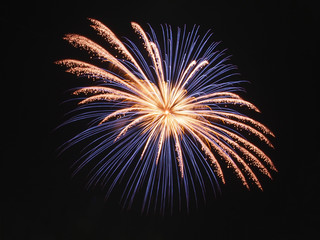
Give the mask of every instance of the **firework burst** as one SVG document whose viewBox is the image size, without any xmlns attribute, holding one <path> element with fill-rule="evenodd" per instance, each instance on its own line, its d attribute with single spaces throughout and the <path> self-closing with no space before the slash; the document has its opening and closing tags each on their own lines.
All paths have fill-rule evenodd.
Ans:
<svg viewBox="0 0 320 240">
<path fill-rule="evenodd" d="M 268 128 L 257 121 L 239 112 L 242 107 L 260 112 L 253 104 L 241 98 L 236 92 L 241 90 L 238 86 L 239 81 L 229 81 L 237 74 L 236 67 L 229 63 L 229 58 L 224 51 L 217 51 L 218 42 L 210 42 L 211 33 L 207 32 L 203 37 L 199 37 L 199 27 L 194 26 L 190 32 L 179 28 L 174 35 L 170 26 L 162 26 L 162 41 L 161 45 L 154 31 L 150 26 L 150 34 L 146 33 L 137 23 L 131 23 L 133 29 L 139 36 L 144 47 L 143 52 L 129 39 L 124 43 L 107 27 L 97 20 L 89 19 L 93 28 L 105 39 L 114 50 L 109 51 L 86 37 L 76 34 L 66 34 L 65 39 L 73 45 L 89 52 L 92 57 L 104 64 L 104 68 L 82 61 L 71 59 L 60 60 L 56 63 L 66 66 L 68 72 L 95 80 L 96 85 L 75 90 L 73 94 L 80 98 L 77 113 L 64 124 L 82 120 L 91 120 L 91 125 L 66 143 L 66 147 L 91 139 L 84 155 L 77 163 L 76 173 L 93 161 L 95 165 L 90 173 L 89 186 L 101 184 L 108 189 L 107 197 L 119 182 L 125 182 L 122 199 L 124 206 L 130 207 L 138 191 L 142 199 L 142 209 L 147 212 L 153 204 L 155 209 L 160 208 L 163 212 L 168 206 L 171 210 L 176 202 L 185 201 L 188 209 L 190 196 L 197 200 L 199 195 L 205 197 L 208 184 L 215 192 L 219 187 L 219 182 L 226 183 L 222 167 L 231 168 L 245 187 L 249 189 L 250 184 L 263 189 L 254 171 L 258 171 L 271 178 L 270 170 L 276 171 L 275 166 L 267 155 L 244 136 L 250 134 L 272 147 L 271 143 L 266 136 L 275 136 Z M 118 52 L 119 57 L 110 52 Z"/>
</svg>

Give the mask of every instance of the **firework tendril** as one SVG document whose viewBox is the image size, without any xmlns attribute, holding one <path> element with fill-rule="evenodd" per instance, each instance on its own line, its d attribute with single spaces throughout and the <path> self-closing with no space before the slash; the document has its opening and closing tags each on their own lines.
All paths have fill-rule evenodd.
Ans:
<svg viewBox="0 0 320 240">
<path fill-rule="evenodd" d="M 162 34 L 159 42 L 154 30 L 150 26 L 150 33 L 145 32 L 141 26 L 134 22 L 130 24 L 139 37 L 144 49 L 127 39 L 125 44 L 105 25 L 94 19 L 89 19 L 93 29 L 109 43 L 109 51 L 86 37 L 76 34 L 68 34 L 63 38 L 76 47 L 85 50 L 103 67 L 78 60 L 70 59 L 60 60 L 55 63 L 67 67 L 67 72 L 94 80 L 95 85 L 76 89 L 73 93 L 78 101 L 77 112 L 62 125 L 84 120 L 90 121 L 88 128 L 75 136 L 65 143 L 64 147 L 68 148 L 81 142 L 88 142 L 83 155 L 76 163 L 75 174 L 88 165 L 93 166 L 89 174 L 88 186 L 100 184 L 106 188 L 108 197 L 117 184 L 124 183 L 123 194 L 121 200 L 124 206 L 131 207 L 138 194 L 141 201 L 142 211 L 147 212 L 152 208 L 159 209 L 163 212 L 167 209 L 173 209 L 177 202 L 180 207 L 182 199 L 188 209 L 191 198 L 197 200 L 199 195 L 206 199 L 206 191 L 209 187 L 213 192 L 220 191 L 219 183 L 226 183 L 223 168 L 230 168 L 246 188 L 253 184 L 263 190 L 256 173 L 259 172 L 271 178 L 270 170 L 277 171 L 270 158 L 252 142 L 255 138 L 273 148 L 268 136 L 275 136 L 268 128 L 259 122 L 239 112 L 243 108 L 258 112 L 258 108 L 251 103 L 243 99 L 236 93 L 242 90 L 239 86 L 240 80 L 232 80 L 238 74 L 236 66 L 231 64 L 224 50 L 216 50 L 219 43 L 210 41 L 212 36 L 210 30 L 200 38 L 198 26 L 194 26 L 189 33 L 185 28 L 178 28 L 175 34 L 169 25 L 161 26 Z"/>
</svg>

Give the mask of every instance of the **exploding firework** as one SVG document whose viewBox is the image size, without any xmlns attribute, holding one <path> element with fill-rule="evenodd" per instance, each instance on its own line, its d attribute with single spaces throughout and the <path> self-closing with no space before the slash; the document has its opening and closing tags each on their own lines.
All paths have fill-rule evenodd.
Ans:
<svg viewBox="0 0 320 240">
<path fill-rule="evenodd" d="M 71 139 L 66 144 L 66 148 L 81 142 L 89 142 L 84 154 L 77 163 L 75 173 L 94 162 L 90 175 L 88 186 L 100 184 L 106 187 L 108 196 L 117 184 L 124 182 L 122 200 L 124 206 L 130 207 L 139 192 L 142 203 L 142 211 L 148 211 L 152 207 L 164 211 L 168 208 L 172 210 L 176 202 L 180 205 L 183 199 L 188 209 L 190 198 L 197 199 L 199 195 L 205 199 L 206 189 L 219 190 L 219 182 L 225 183 L 223 168 L 230 168 L 248 190 L 250 184 L 262 188 L 255 172 L 259 172 L 271 178 L 270 170 L 277 171 L 271 160 L 263 151 L 247 139 L 256 138 L 273 147 L 267 136 L 275 136 L 267 127 L 238 111 L 243 108 L 259 112 L 256 106 L 240 97 L 236 92 L 241 90 L 238 85 L 240 81 L 231 80 L 238 74 L 235 66 L 229 63 L 229 58 L 224 51 L 217 51 L 218 43 L 210 41 L 212 35 L 209 30 L 203 37 L 199 37 L 199 27 L 194 26 L 189 33 L 185 26 L 174 34 L 170 26 L 162 26 L 161 43 L 157 37 L 155 32 L 150 26 L 150 33 L 146 33 L 136 22 L 131 23 L 133 29 L 137 33 L 144 48 L 140 50 L 133 42 L 127 39 L 125 44 L 107 27 L 97 20 L 89 19 L 93 28 L 109 43 L 109 51 L 86 37 L 76 34 L 67 34 L 64 38 L 74 46 L 86 50 L 102 67 L 78 60 L 67 59 L 56 62 L 67 67 L 67 72 L 95 80 L 95 85 L 78 89 L 73 92 L 79 100 L 76 114 L 64 124 L 82 120 L 91 120 L 88 128 Z"/>
</svg>

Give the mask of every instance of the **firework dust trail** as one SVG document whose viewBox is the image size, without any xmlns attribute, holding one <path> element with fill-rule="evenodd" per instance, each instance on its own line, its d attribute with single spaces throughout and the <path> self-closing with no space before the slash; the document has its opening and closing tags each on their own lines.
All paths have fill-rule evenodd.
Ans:
<svg viewBox="0 0 320 240">
<path fill-rule="evenodd" d="M 162 26 L 162 44 L 161 46 L 155 32 L 150 26 L 151 35 L 138 24 L 132 21 L 131 26 L 140 38 L 144 47 L 141 52 L 137 45 L 129 40 L 125 44 L 107 27 L 98 20 L 89 19 L 94 30 L 108 42 L 111 47 L 120 53 L 120 57 L 116 57 L 106 49 L 86 37 L 76 34 L 68 34 L 63 38 L 74 46 L 85 50 L 107 68 L 74 59 L 66 59 L 55 62 L 66 67 L 69 73 L 95 80 L 96 85 L 81 88 L 74 91 L 78 104 L 75 114 L 62 125 L 82 120 L 91 120 L 91 125 L 65 143 L 64 150 L 89 139 L 93 139 L 86 147 L 83 155 L 76 163 L 75 174 L 91 163 L 95 163 L 89 174 L 89 186 L 101 184 L 106 187 L 108 197 L 116 185 L 125 182 L 122 198 L 123 206 L 130 208 L 137 194 L 143 195 L 142 211 L 147 212 L 152 208 L 164 212 L 168 209 L 172 210 L 178 204 L 180 209 L 183 200 L 189 209 L 190 198 L 196 199 L 200 196 L 205 199 L 207 189 L 212 188 L 214 192 L 220 189 L 219 182 L 225 184 L 227 180 L 223 172 L 224 167 L 230 168 L 246 188 L 255 185 L 262 190 L 262 186 L 255 172 L 260 172 L 271 178 L 270 170 L 277 171 L 270 158 L 259 148 L 247 139 L 246 135 L 261 141 L 273 148 L 268 136 L 275 136 L 268 128 L 259 122 L 239 112 L 243 108 L 259 112 L 258 108 L 235 93 L 241 89 L 238 85 L 241 81 L 231 80 L 237 73 L 237 67 L 228 62 L 230 57 L 225 55 L 225 50 L 217 50 L 218 42 L 209 43 L 212 35 L 209 31 L 201 38 L 198 33 L 199 27 L 194 26 L 189 33 L 186 28 L 178 29 L 175 36 L 170 26 Z"/>
</svg>

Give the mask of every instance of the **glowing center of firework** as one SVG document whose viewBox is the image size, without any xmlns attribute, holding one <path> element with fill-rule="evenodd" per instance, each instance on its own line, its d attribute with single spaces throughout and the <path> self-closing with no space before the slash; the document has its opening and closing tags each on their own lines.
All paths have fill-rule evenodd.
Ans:
<svg viewBox="0 0 320 240">
<path fill-rule="evenodd" d="M 168 115 L 170 113 L 169 110 L 165 110 L 164 113 L 166 115 Z"/>
</svg>

